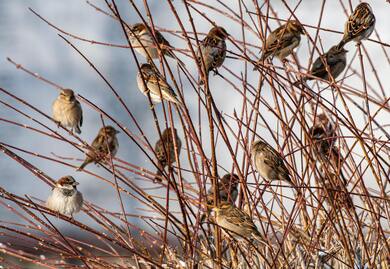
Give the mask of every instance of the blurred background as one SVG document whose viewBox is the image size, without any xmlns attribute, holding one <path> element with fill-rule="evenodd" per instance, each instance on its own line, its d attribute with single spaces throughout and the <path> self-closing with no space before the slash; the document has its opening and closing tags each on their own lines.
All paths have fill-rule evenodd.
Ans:
<svg viewBox="0 0 390 269">
<path fill-rule="evenodd" d="M 67 44 L 58 36 L 56 31 L 34 15 L 28 8 L 30 7 L 62 30 L 87 39 L 122 45 L 128 45 L 118 22 L 92 8 L 85 1 L 1 0 L 0 7 L 0 85 L 50 115 L 52 103 L 58 94 L 56 89 L 18 70 L 5 59 L 9 57 L 29 69 L 62 86 L 71 88 L 103 109 L 132 131 L 136 130 L 128 115 L 104 82 L 88 64 Z M 118 92 L 132 112 L 153 144 L 157 141 L 157 134 L 147 100 L 137 89 L 135 78 L 137 70 L 131 51 L 127 49 L 92 44 L 67 37 L 81 50 L 104 75 Z M 18 152 L 21 156 L 55 179 L 65 175 L 72 175 L 80 182 L 79 189 L 87 200 L 114 212 L 121 212 L 115 189 L 101 181 L 75 169 Z M 0 122 L 0 141 L 21 148 L 56 158 L 53 154 L 65 157 L 83 159 L 83 154 L 67 144 L 5 122 Z M 4 154 L 0 154 L 0 185 L 8 191 L 22 196 L 26 195 L 45 200 L 51 191 L 50 187 L 35 177 L 27 170 Z M 211 87 L 219 109 L 229 115 L 241 109 L 243 98 L 219 77 L 211 77 Z M 119 134 L 120 148 L 117 156 L 127 162 L 155 170 L 141 151 L 125 135 Z M 155 25 L 175 31 L 180 29 L 167 4 L 162 1 L 148 1 Z M 342 31 L 346 17 L 339 1 L 326 1 L 324 8 L 325 15 L 321 23 L 322 27 Z M 383 42 L 390 43 L 389 19 L 390 5 L 384 0 L 370 1 L 377 19 L 376 28 Z M 368 41 L 363 43 L 374 62 L 379 75 L 389 95 L 390 71 L 380 45 Z M 102 125 L 99 114 L 83 104 L 84 118 L 81 137 L 91 143 Z M 319 1 L 303 0 L 296 13 L 301 22 L 316 26 L 321 10 Z M 204 8 L 199 7 L 237 39 L 242 39 L 240 25 Z M 39 128 L 37 124 L 0 104 L 0 117 Z M 141 21 L 128 1 L 117 1 L 122 17 L 130 24 Z M 197 108 L 196 94 L 184 79 L 184 93 L 191 112 L 196 118 Z M 324 50 L 337 43 L 341 37 L 339 33 L 321 32 L 319 36 Z M 232 163 L 225 147 L 220 145 L 217 152 L 219 164 L 229 172 L 232 168 Z M 301 65 L 307 68 L 309 57 L 306 37 L 303 37 L 302 44 L 297 53 Z M 142 206 L 126 195 L 125 206 L 127 213 L 142 214 Z M 198 32 L 207 33 L 212 25 L 199 15 L 193 14 Z M 274 1 L 273 6 L 280 18 L 288 19 L 290 13 L 281 1 Z M 231 70 L 243 70 L 246 62 L 236 59 L 227 59 L 225 63 Z M 0 218 L 5 221 L 14 221 L 18 218 L 4 206 L 0 206 Z M 173 1 L 185 26 L 189 29 L 189 22 L 181 1 Z M 186 48 L 186 42 L 167 33 L 163 34 L 174 47 Z M 176 54 L 183 60 L 194 77 L 198 76 L 193 60 L 180 54 Z M 210 156 L 207 135 L 208 124 L 205 117 L 202 121 L 206 153 Z M 261 42 L 254 34 L 248 31 L 246 36 L 248 43 L 261 47 Z M 390 118 L 380 112 L 376 119 L 386 127 L 390 122 Z M 56 128 L 54 124 L 24 107 L 25 111 L 46 123 L 52 128 Z M 259 73 L 251 71 L 252 66 L 248 65 L 249 74 L 248 81 L 256 83 Z M 351 107 L 358 123 L 364 125 L 364 114 Z M 103 176 L 109 175 L 101 168 L 91 165 L 87 168 Z M 349 58 L 356 53 L 356 46 L 352 42 L 347 46 Z M 376 87 L 371 70 L 366 69 L 367 82 Z M 0 99 L 19 107 L 17 102 L 0 93 Z M 272 93 L 265 88 L 261 95 L 272 103 Z M 224 1 L 231 8 L 238 11 L 238 1 Z M 212 0 L 206 2 L 228 12 L 226 7 Z M 236 83 L 241 83 L 222 69 L 221 74 Z M 352 77 L 348 83 L 355 86 L 361 84 L 361 80 Z M 135 184 L 154 186 L 133 176 Z M 260 50 L 252 47 L 252 58 L 259 57 Z M 65 223 L 57 220 L 56 225 L 65 229 L 71 228 Z M 245 1 L 249 11 L 256 11 L 251 1 Z M 271 137 L 267 130 L 258 134 L 267 140 Z M 106 10 L 104 1 L 90 1 Z M 357 58 L 352 64 L 356 70 L 360 70 L 360 64 Z M 276 131 L 279 127 L 270 115 L 269 120 Z M 89 222 L 81 212 L 75 219 Z M 143 1 L 134 1 L 143 13 Z M 288 1 L 289 6 L 294 8 L 298 1 Z M 72 164 L 79 165 L 82 160 L 69 160 Z M 274 30 L 278 24 L 271 20 L 270 25 Z M 314 37 L 315 29 L 306 29 Z M 162 115 L 161 106 L 156 106 L 157 112 Z M 142 56 L 136 55 L 141 62 L 146 61 Z M 279 61 L 274 60 L 274 65 L 283 66 Z M 229 50 L 237 50 L 228 42 Z M 175 70 L 175 60 L 169 60 Z M 134 217 L 133 223 L 137 226 L 138 219 Z M 174 119 L 180 127 L 177 114 Z M 357 5 L 359 1 L 352 1 L 353 5 Z M 186 160 L 181 164 L 186 167 Z M 187 180 L 191 182 L 190 173 Z M 248 18 L 248 24 L 253 25 Z M 225 173 L 221 167 L 220 173 Z"/>
</svg>

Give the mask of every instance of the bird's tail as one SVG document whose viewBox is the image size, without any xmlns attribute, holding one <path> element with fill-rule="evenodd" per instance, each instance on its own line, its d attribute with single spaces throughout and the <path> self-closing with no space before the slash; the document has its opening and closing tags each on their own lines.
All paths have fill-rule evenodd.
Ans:
<svg viewBox="0 0 390 269">
<path fill-rule="evenodd" d="M 86 166 L 87 165 L 93 161 L 88 158 L 86 158 L 86 159 L 79 167 L 76 171 L 82 171 Z"/>
<path fill-rule="evenodd" d="M 175 93 L 173 93 L 168 95 L 167 96 L 167 100 L 176 104 L 180 106 L 183 106 L 183 103 L 180 101 Z"/>
<path fill-rule="evenodd" d="M 337 46 L 337 50 L 339 50 L 344 47 L 345 44 L 347 43 L 345 39 L 342 39 Z"/>
<path fill-rule="evenodd" d="M 160 169 L 156 171 L 156 175 L 154 179 L 154 181 L 158 182 L 162 182 L 162 175 L 163 175 L 161 171 L 160 170 Z"/>
<path fill-rule="evenodd" d="M 77 125 L 76 124 L 75 131 L 77 134 L 81 134 L 81 130 L 79 126 Z"/>
</svg>

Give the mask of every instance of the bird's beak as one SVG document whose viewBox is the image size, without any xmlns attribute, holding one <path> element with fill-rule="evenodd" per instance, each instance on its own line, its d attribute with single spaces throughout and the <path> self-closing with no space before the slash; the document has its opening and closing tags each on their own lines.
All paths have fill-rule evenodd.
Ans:
<svg viewBox="0 0 390 269">
<path fill-rule="evenodd" d="M 75 182 L 71 185 L 76 186 L 80 184 L 77 182 Z"/>
</svg>

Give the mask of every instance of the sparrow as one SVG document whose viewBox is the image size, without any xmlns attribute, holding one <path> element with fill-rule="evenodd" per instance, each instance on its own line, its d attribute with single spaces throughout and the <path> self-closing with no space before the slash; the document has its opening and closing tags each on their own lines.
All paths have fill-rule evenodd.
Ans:
<svg viewBox="0 0 390 269">
<path fill-rule="evenodd" d="M 217 225 L 224 229 L 225 233 L 231 236 L 238 241 L 255 239 L 260 242 L 264 242 L 263 236 L 259 232 L 252 219 L 249 215 L 235 206 L 229 203 L 222 203 L 219 207 L 213 208 L 215 215 L 215 221 Z"/>
<path fill-rule="evenodd" d="M 315 120 L 315 124 L 310 128 L 309 133 L 316 149 L 316 152 L 324 156 L 329 153 L 329 149 L 333 147 L 337 139 L 337 136 L 334 124 L 330 120 L 324 113 L 322 113 L 317 115 Z"/>
<path fill-rule="evenodd" d="M 118 150 L 119 146 L 118 140 L 116 134 L 120 133 L 111 126 L 107 126 L 100 129 L 98 134 L 92 143 L 91 148 L 93 149 L 88 150 L 85 160 L 77 170 L 77 171 L 81 171 L 85 166 L 93 162 L 96 163 L 105 159 L 109 156 L 110 153 L 113 158 L 115 156 Z"/>
<path fill-rule="evenodd" d="M 325 187 L 328 194 L 327 198 L 329 202 L 329 204 L 333 204 L 331 203 L 337 204 L 341 207 L 351 208 L 355 205 L 353 205 L 353 201 L 349 194 L 345 192 L 345 187 L 347 184 L 346 180 L 344 178 L 340 178 L 335 174 L 331 172 L 326 173 L 322 172 L 321 175 L 323 179 L 324 189 Z"/>
<path fill-rule="evenodd" d="M 357 6 L 353 12 L 349 17 L 345 25 L 344 33 L 343 37 L 338 46 L 340 48 L 344 46 L 344 45 L 352 40 L 358 42 L 359 44 L 361 40 L 367 39 L 372 33 L 375 27 L 376 20 L 371 7 L 368 3 L 362 2 Z"/>
<path fill-rule="evenodd" d="M 165 168 L 165 167 L 169 166 L 176 161 L 174 143 L 176 144 L 178 152 L 178 156 L 180 156 L 181 145 L 182 145 L 180 138 L 178 137 L 176 128 L 174 128 L 174 137 L 172 137 L 172 132 L 171 128 L 166 128 L 163 132 L 160 140 L 157 141 L 155 145 L 155 152 L 157 157 L 158 165 L 158 171 L 157 169 L 155 180 L 161 181 L 162 172 Z"/>
<path fill-rule="evenodd" d="M 172 48 L 168 41 L 166 40 L 160 32 L 154 29 L 155 39 L 153 37 L 153 32 L 149 27 L 142 23 L 136 23 L 130 28 L 125 26 L 129 40 L 131 44 L 138 53 L 142 55 L 148 59 L 154 59 L 159 58 L 159 51 L 156 45 L 155 40 L 156 39 L 163 55 L 173 58 L 177 59 L 172 50 Z"/>
<path fill-rule="evenodd" d="M 344 160 L 339 150 L 335 145 L 337 138 L 336 130 L 334 124 L 330 120 L 325 114 L 320 114 L 316 116 L 315 125 L 310 128 L 309 133 L 313 142 L 314 146 L 314 152 L 317 157 L 322 160 L 323 164 L 327 166 L 322 168 L 329 169 L 330 167 L 335 174 L 340 175 L 344 180 L 344 176 L 341 172 L 341 167 L 344 162 Z"/>
<path fill-rule="evenodd" d="M 284 59 L 292 53 L 295 48 L 299 46 L 301 38 L 301 34 L 305 36 L 305 32 L 303 26 L 299 22 L 294 20 L 290 20 L 285 24 L 281 26 L 272 32 L 271 32 L 262 48 L 262 55 L 259 62 L 263 61 L 271 56 L 276 56 L 279 60 L 284 61 Z"/>
<path fill-rule="evenodd" d="M 229 35 L 223 27 L 214 26 L 209 32 L 205 38 L 200 42 L 200 46 L 197 52 L 197 60 L 198 64 L 202 67 L 202 58 L 204 63 L 206 72 L 206 77 L 212 69 L 216 75 L 217 74 L 217 70 L 223 63 L 225 59 L 226 55 L 226 39 Z M 201 84 L 205 83 L 202 79 Z"/>
<path fill-rule="evenodd" d="M 348 51 L 341 47 L 340 49 L 337 45 L 332 47 L 331 47 L 329 51 L 317 58 L 313 64 L 310 71 L 310 75 L 326 80 L 329 80 L 329 73 L 330 71 L 331 76 L 335 79 L 342 73 L 346 66 L 346 54 Z M 304 81 L 316 79 L 311 77 L 304 77 Z M 328 65 L 329 72 L 328 72 L 324 62 Z"/>
<path fill-rule="evenodd" d="M 66 176 L 61 178 L 56 182 L 55 186 L 52 191 L 46 202 L 46 206 L 52 210 L 60 213 L 66 215 L 73 217 L 73 214 L 78 213 L 82 207 L 83 203 L 83 198 L 82 193 L 78 191 L 76 187 L 79 183 L 75 181 L 75 179 L 71 176 Z"/>
<path fill-rule="evenodd" d="M 137 75 L 137 84 L 140 91 L 146 96 L 148 92 L 149 92 L 151 98 L 154 103 L 160 103 L 163 99 L 167 101 L 172 102 L 179 105 L 182 105 L 181 101 L 177 97 L 177 96 L 171 87 L 157 69 L 156 69 L 151 65 L 147 63 L 141 64 L 140 70 Z"/>
<path fill-rule="evenodd" d="M 226 174 L 218 181 L 219 199 L 220 203 L 226 202 L 231 204 L 235 204 L 235 202 L 237 199 L 238 195 L 238 191 L 239 177 L 235 174 Z M 207 202 L 209 205 L 213 205 L 214 201 L 214 190 L 212 186 L 211 186 L 208 191 L 207 198 Z"/>
<path fill-rule="evenodd" d="M 288 170 L 284 163 L 283 157 L 273 148 L 265 142 L 258 140 L 252 144 L 251 153 L 253 161 L 255 165 L 256 171 L 264 178 L 269 181 L 275 180 L 279 180 L 287 182 L 292 184 L 289 171 Z"/>
<path fill-rule="evenodd" d="M 61 126 L 71 128 L 72 133 L 74 131 L 79 134 L 81 133 L 80 127 L 82 126 L 83 119 L 81 106 L 78 100 L 76 100 L 73 90 L 69 89 L 63 89 L 52 105 L 52 111 L 53 119 Z"/>
</svg>

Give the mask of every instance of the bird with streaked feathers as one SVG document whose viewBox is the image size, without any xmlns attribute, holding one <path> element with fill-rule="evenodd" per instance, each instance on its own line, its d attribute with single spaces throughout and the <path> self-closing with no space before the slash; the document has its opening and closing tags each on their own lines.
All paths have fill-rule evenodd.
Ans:
<svg viewBox="0 0 390 269">
<path fill-rule="evenodd" d="M 301 35 L 306 35 L 303 27 L 298 21 L 294 20 L 290 20 L 270 33 L 266 40 L 264 45 L 262 49 L 262 55 L 260 58 L 259 62 L 263 61 L 269 57 L 274 56 L 278 58 L 279 60 L 284 61 L 286 57 L 292 53 L 295 48 L 299 46 L 301 39 Z"/>
<path fill-rule="evenodd" d="M 148 26 L 142 23 L 136 23 L 130 28 L 126 26 L 125 28 L 131 44 L 138 53 L 142 55 L 149 60 L 159 58 L 159 51 L 155 42 L 156 39 L 159 46 L 163 55 L 168 56 L 177 60 L 181 62 L 175 55 L 170 44 L 158 30 L 153 31 L 155 35 L 155 39 L 154 40 L 152 32 Z"/>
<path fill-rule="evenodd" d="M 252 145 L 251 150 L 252 159 L 255 166 L 257 172 L 265 179 L 270 182 L 276 180 L 282 181 L 286 182 L 294 187 L 297 192 L 298 196 L 302 196 L 301 190 L 293 183 L 291 179 L 290 174 L 284 162 L 284 160 L 280 153 L 278 152 L 266 142 L 260 140 L 256 140 Z"/>
<path fill-rule="evenodd" d="M 368 39 L 374 30 L 375 26 L 376 20 L 371 7 L 368 3 L 362 2 L 357 6 L 353 12 L 349 17 L 345 25 L 344 33 L 343 37 L 338 46 L 340 48 L 344 46 L 344 45 L 352 40 L 359 43 L 362 41 L 360 40 Z"/>
<path fill-rule="evenodd" d="M 140 70 L 137 75 L 137 84 L 139 89 L 146 97 L 149 92 L 151 100 L 155 103 L 161 103 L 162 100 L 164 100 L 177 104 L 181 106 L 182 102 L 178 99 L 176 94 L 166 80 L 155 67 L 147 63 L 141 64 Z"/>
<path fill-rule="evenodd" d="M 200 46 L 197 53 L 197 60 L 198 64 L 202 67 L 202 58 L 204 63 L 206 72 L 206 76 L 208 76 L 209 72 L 213 70 L 215 74 L 217 74 L 217 70 L 223 63 L 226 57 L 226 39 L 229 35 L 223 27 L 215 26 L 209 32 L 205 38 L 200 42 Z M 201 85 L 205 81 L 201 80 Z"/>
<path fill-rule="evenodd" d="M 217 225 L 223 228 L 224 232 L 229 235 L 233 237 L 234 239 L 240 241 L 254 239 L 261 243 L 267 242 L 264 238 L 260 233 L 257 228 L 252 219 L 249 215 L 235 206 L 229 203 L 221 203 L 219 207 L 212 208 L 215 213 L 215 221 Z"/>
<path fill-rule="evenodd" d="M 107 127 L 102 127 L 99 131 L 98 135 L 96 137 L 93 141 L 91 147 L 88 151 L 85 160 L 77 170 L 77 171 L 81 171 L 85 166 L 93 162 L 95 163 L 106 160 L 110 155 L 113 157 L 115 156 L 119 148 L 119 144 L 118 140 L 116 136 L 119 132 L 114 127 L 110 126 L 105 126 Z"/>
<path fill-rule="evenodd" d="M 181 146 L 182 144 L 180 138 L 178 137 L 176 128 L 174 128 L 174 138 L 172 135 L 172 128 L 168 128 L 163 131 L 161 138 L 156 142 L 155 147 L 155 151 L 157 158 L 158 164 L 158 168 L 155 179 L 157 181 L 161 181 L 162 175 L 162 171 L 164 171 L 165 167 L 170 166 L 171 164 L 176 162 L 175 151 L 175 145 L 176 143 L 178 157 L 180 156 Z"/>
</svg>

